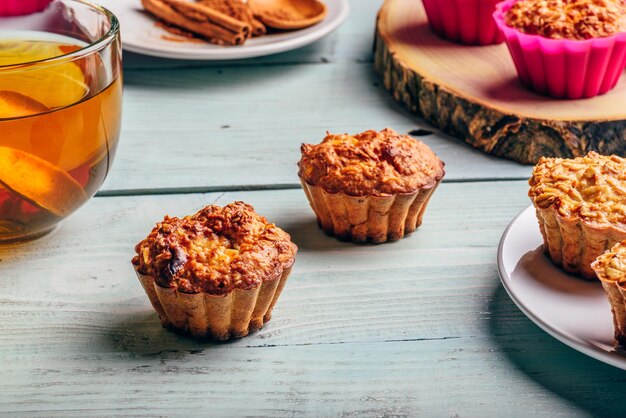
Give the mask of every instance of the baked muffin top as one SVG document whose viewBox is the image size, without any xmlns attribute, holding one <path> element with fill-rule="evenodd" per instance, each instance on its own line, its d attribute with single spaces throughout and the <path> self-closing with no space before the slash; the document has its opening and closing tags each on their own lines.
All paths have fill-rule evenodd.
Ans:
<svg viewBox="0 0 626 418">
<path fill-rule="evenodd" d="M 505 21 L 507 25 L 525 33 L 555 39 L 586 40 L 586 39 L 608 37 L 626 31 L 626 5 L 624 0 L 520 0 L 511 7 L 505 14 Z"/>
<path fill-rule="evenodd" d="M 261 284 L 263 280 L 272 280 L 280 277 L 283 270 L 293 265 L 297 248 L 288 234 L 256 213 L 253 207 L 243 202 L 238 201 L 222 207 L 214 205 L 207 206 L 193 215 L 180 218 L 166 216 L 151 232 L 148 237 L 137 244 L 135 250 L 137 254 L 132 261 L 139 273 L 152 276 L 160 287 L 176 289 L 184 293 L 193 293 L 226 294 L 235 289 L 251 289 Z"/>
<path fill-rule="evenodd" d="M 444 175 L 444 164 L 427 145 L 406 135 L 402 135 L 388 128 L 378 132 L 371 130 L 354 135 L 343 134 L 339 135 L 328 134 L 319 145 L 303 144 L 301 148 L 302 157 L 299 163 L 299 176 L 310 185 L 319 186 L 329 193 L 341 192 L 353 196 L 382 195 L 412 193 L 421 188 L 433 187 Z"/>
<path fill-rule="evenodd" d="M 535 167 L 530 182 L 529 196 L 536 207 L 544 209 L 552 206 L 563 218 L 572 218 L 577 217 L 589 224 L 600 226 L 607 226 L 611 225 L 626 229 L 626 160 L 617 156 L 603 156 L 591 151 L 587 156 L 572 159 L 552 158 L 541 158 Z"/>
<path fill-rule="evenodd" d="M 614 245 L 612 248 L 601 255 L 592 263 L 592 267 L 599 279 L 606 282 L 611 281 L 617 282 L 621 285 L 626 284 L 626 242 L 622 242 Z"/>
</svg>

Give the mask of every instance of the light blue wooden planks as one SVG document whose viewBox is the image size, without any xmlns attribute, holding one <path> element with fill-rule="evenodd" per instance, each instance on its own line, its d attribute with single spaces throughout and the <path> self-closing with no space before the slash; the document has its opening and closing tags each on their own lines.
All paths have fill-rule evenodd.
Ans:
<svg viewBox="0 0 626 418">
<path fill-rule="evenodd" d="M 621 394 L 626 387 L 622 371 L 596 362 L 563 346 L 546 335 L 533 334 L 517 338 L 473 338 L 396 342 L 359 343 L 247 348 L 230 345 L 210 346 L 202 350 L 181 348 L 169 351 L 140 352 L 121 350 L 108 354 L 81 354 L 70 352 L 57 355 L 33 357 L 18 353 L 5 357 L 0 398 L 7 399 L 2 409 L 9 415 L 22 414 L 44 416 L 313 416 L 363 415 L 367 416 L 488 417 L 621 416 Z"/>
<path fill-rule="evenodd" d="M 299 158 L 299 145 L 303 142 L 320 142 L 326 131 L 356 133 L 364 130 L 391 127 L 404 133 L 419 128 L 431 129 L 423 122 L 411 115 L 391 98 L 372 68 L 371 55 L 375 17 L 381 3 L 377 0 L 352 2 L 351 15 L 337 32 L 309 47 L 275 56 L 232 62 L 196 62 L 158 59 L 127 53 L 125 81 L 124 116 L 120 146 L 113 170 L 103 188 L 105 194 L 156 193 L 166 191 L 204 191 L 258 188 L 295 187 L 298 182 L 296 164 Z M 431 146 L 447 164 L 446 181 L 476 179 L 521 179 L 529 176 L 530 167 L 484 155 L 458 140 L 437 131 L 432 135 L 421 138 Z"/>
<path fill-rule="evenodd" d="M 500 285 L 495 266 L 495 249 L 503 230 L 515 214 L 528 203 L 523 182 L 444 184 L 433 197 L 422 227 L 407 239 L 379 246 L 343 243 L 324 235 L 318 228 L 303 192 L 298 190 L 106 198 L 96 198 L 52 234 L 32 243 L 0 248 L 1 269 L 6 280 L 0 281 L 0 299 L 6 302 L 0 323 L 16 325 L 26 317 L 33 327 L 24 326 L 9 346 L 0 345 L 0 354 L 28 350 L 34 339 L 52 350 L 65 351 L 75 345 L 76 327 L 87 327 L 79 336 L 88 350 L 99 350 L 100 331 L 109 326 L 123 338 L 129 325 L 142 334 L 171 341 L 171 336 L 163 332 L 135 276 L 130 263 L 134 247 L 166 213 L 176 217 L 189 214 L 210 203 L 224 204 L 240 199 L 253 204 L 259 212 L 289 232 L 300 249 L 292 276 L 269 327 L 241 342 L 246 345 L 325 343 L 475 336 L 482 332 L 482 324 L 488 316 L 487 305 Z"/>
<path fill-rule="evenodd" d="M 532 324 L 515 306 L 499 283 L 495 262 L 498 240 L 509 221 L 528 204 L 526 181 L 494 181 L 527 178 L 531 168 L 486 156 L 439 132 L 422 138 L 448 163 L 446 181 L 435 193 L 421 229 L 398 243 L 358 246 L 325 236 L 318 228 L 301 189 L 223 192 L 227 190 L 297 187 L 296 165 L 301 141 L 318 142 L 327 130 L 346 133 L 389 126 L 402 132 L 428 127 L 398 105 L 381 86 L 369 63 L 374 18 L 381 1 L 353 0 L 351 16 L 337 33 L 310 47 L 271 57 L 227 63 L 172 61 L 127 55 L 123 136 L 114 168 L 101 194 L 123 197 L 96 197 L 50 235 L 34 242 L 0 247 L 0 414 L 10 416 L 185 416 L 232 415 L 301 416 L 336 415 L 452 417 L 620 416 L 626 381 L 623 372 L 591 359 L 559 343 Z M 199 343 L 163 330 L 129 264 L 134 246 L 164 214 L 186 215 L 211 202 L 222 204 L 238 199 L 254 204 L 258 211 L 290 232 L 300 250 L 293 273 L 268 325 L 249 337 L 226 344 Z M 167 194 L 194 191 L 217 191 L 204 194 Z M 140 193 L 155 196 L 125 196 Z"/>
<path fill-rule="evenodd" d="M 496 247 L 502 231 L 515 214 L 528 204 L 525 181 L 443 184 L 432 199 L 422 229 L 397 243 L 374 246 L 338 242 L 319 231 L 301 190 L 95 198 L 52 234 L 35 242 L 0 248 L 0 335 L 0 353 L 4 363 L 0 391 L 0 411 L 42 415 L 67 415 L 74 409 L 77 415 L 146 414 L 235 414 L 270 415 L 363 413 L 373 415 L 420 413 L 425 416 L 542 416 L 616 413 L 625 383 L 621 372 L 577 353 L 544 334 L 519 312 L 499 284 L 495 264 Z M 294 271 L 268 325 L 252 336 L 227 344 L 198 343 L 162 329 L 129 264 L 134 246 L 165 213 L 184 216 L 211 202 L 222 204 L 241 198 L 255 205 L 258 211 L 289 231 L 300 248 Z"/>
<path fill-rule="evenodd" d="M 319 143 L 327 131 L 356 133 L 364 130 L 390 127 L 405 133 L 417 128 L 429 128 L 402 108 L 382 86 L 370 64 L 338 63 L 339 64 L 212 68 L 144 71 L 130 71 L 126 72 L 123 128 L 118 154 L 104 189 L 108 193 L 171 189 L 178 190 L 226 190 L 243 186 L 262 187 L 274 186 L 291 187 L 298 183 L 296 164 L 300 157 L 299 147 L 302 142 Z M 531 167 L 486 155 L 451 137 L 440 133 L 420 138 L 434 149 L 446 164 L 447 180 L 528 178 Z"/>
</svg>

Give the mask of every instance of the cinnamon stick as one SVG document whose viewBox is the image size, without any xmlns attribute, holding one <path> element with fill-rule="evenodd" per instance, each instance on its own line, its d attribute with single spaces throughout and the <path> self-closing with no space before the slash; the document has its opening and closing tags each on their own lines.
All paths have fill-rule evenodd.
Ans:
<svg viewBox="0 0 626 418">
<path fill-rule="evenodd" d="M 220 12 L 216 10 L 201 4 L 193 3 L 183 0 L 161 0 L 175 10 L 192 20 L 196 20 L 200 22 L 210 22 L 226 29 L 234 33 L 238 33 L 243 32 L 247 35 L 250 31 L 250 27 L 247 23 Z"/>
<path fill-rule="evenodd" d="M 142 0 L 143 7 L 149 12 L 161 19 L 169 23 L 180 27 L 206 38 L 215 43 L 226 45 L 240 45 L 246 40 L 250 32 L 250 26 L 206 7 L 189 3 L 179 0 Z M 190 5 L 196 8 L 187 7 Z"/>
<path fill-rule="evenodd" d="M 247 4 L 240 0 L 197 0 L 197 3 L 210 8 L 244 22 L 248 23 L 251 27 L 251 36 L 263 36 L 266 32 L 266 28 L 264 24 L 254 17 L 253 12 Z"/>
<path fill-rule="evenodd" d="M 249 13 L 249 18 L 248 22 L 249 22 L 252 28 L 252 32 L 253 36 L 262 36 L 266 34 L 267 32 L 266 26 L 259 20 L 255 17 L 251 9 L 248 6 L 247 11 L 248 15 Z"/>
</svg>

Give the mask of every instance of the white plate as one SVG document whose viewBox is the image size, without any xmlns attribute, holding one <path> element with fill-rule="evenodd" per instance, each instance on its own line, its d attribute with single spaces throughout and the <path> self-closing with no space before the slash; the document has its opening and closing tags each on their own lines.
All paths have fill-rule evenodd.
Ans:
<svg viewBox="0 0 626 418">
<path fill-rule="evenodd" d="M 545 331 L 567 345 L 587 355 L 619 368 L 626 369 L 626 355 L 615 351 L 613 343 L 613 326 L 610 306 L 599 281 L 587 281 L 565 273 L 543 254 L 542 239 L 533 206 L 523 211 L 513 220 L 504 233 L 499 246 L 498 255 L 498 269 L 502 282 L 510 297 L 529 318 Z"/>
<path fill-rule="evenodd" d="M 207 43 L 176 42 L 164 39 L 161 35 L 169 35 L 163 29 L 155 26 L 155 20 L 143 11 L 140 0 L 96 0 L 96 2 L 112 11 L 120 19 L 122 43 L 125 50 L 159 57 L 180 59 L 215 60 L 225 60 L 247 58 L 273 54 L 298 48 L 314 42 L 330 33 L 339 27 L 348 15 L 349 8 L 347 0 L 326 0 L 328 13 L 323 21 L 311 27 L 300 30 L 269 35 L 248 40 L 242 46 L 220 46 Z"/>
</svg>

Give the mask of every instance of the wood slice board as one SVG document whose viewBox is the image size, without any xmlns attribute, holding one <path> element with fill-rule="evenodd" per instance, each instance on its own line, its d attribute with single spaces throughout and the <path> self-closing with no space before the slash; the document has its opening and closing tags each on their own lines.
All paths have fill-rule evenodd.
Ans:
<svg viewBox="0 0 626 418">
<path fill-rule="evenodd" d="M 626 155 L 626 76 L 622 78 L 615 89 L 603 96 L 581 100 L 561 100 L 540 96 L 524 88 L 518 80 L 512 60 L 505 45 L 475 47 L 458 45 L 439 38 L 430 31 L 421 0 L 386 0 L 378 14 L 375 43 L 375 68 L 382 74 L 386 88 L 413 112 L 439 128 L 488 153 L 527 163 L 535 163 L 542 156 L 573 157 L 583 155 L 592 150 L 605 154 Z"/>
</svg>

